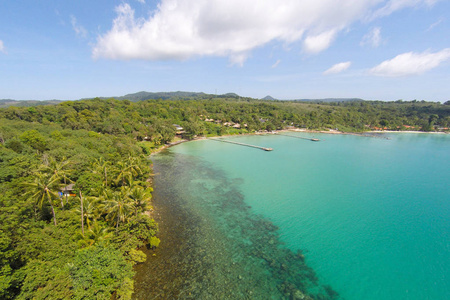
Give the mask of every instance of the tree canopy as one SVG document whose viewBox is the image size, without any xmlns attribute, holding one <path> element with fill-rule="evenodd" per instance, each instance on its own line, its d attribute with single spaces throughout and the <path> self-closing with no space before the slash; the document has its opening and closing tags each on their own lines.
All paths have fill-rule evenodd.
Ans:
<svg viewBox="0 0 450 300">
<path fill-rule="evenodd" d="M 28 107 L 12 106 L 0 109 L 0 299 L 108 299 L 112 296 L 119 299 L 129 299 L 133 291 L 133 277 L 132 264 L 145 261 L 145 254 L 138 248 L 144 245 L 154 247 L 158 245 L 157 226 L 146 212 L 151 210 L 150 162 L 147 156 L 155 149 L 180 137 L 190 139 L 199 136 L 213 136 L 288 128 L 331 129 L 359 132 L 377 129 L 402 130 L 445 131 L 450 127 L 450 105 L 423 101 L 398 101 L 392 102 L 370 101 L 330 102 L 324 103 L 293 101 L 266 101 L 230 96 L 216 97 L 204 94 L 199 99 L 177 100 L 147 100 L 135 102 L 112 99 L 94 99 Z"/>
</svg>

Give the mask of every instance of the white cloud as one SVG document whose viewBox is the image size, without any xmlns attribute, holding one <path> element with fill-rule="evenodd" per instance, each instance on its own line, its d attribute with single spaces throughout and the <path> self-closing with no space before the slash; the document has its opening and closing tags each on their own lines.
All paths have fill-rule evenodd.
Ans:
<svg viewBox="0 0 450 300">
<path fill-rule="evenodd" d="M 431 31 L 435 27 L 441 24 L 444 20 L 445 19 L 441 18 L 439 20 L 430 25 L 426 31 Z"/>
<path fill-rule="evenodd" d="M 414 7 L 425 6 L 430 7 L 434 5 L 436 3 L 442 0 L 389 0 L 386 4 L 374 12 L 372 16 L 372 19 L 381 17 L 389 15 L 395 11 L 410 7 Z"/>
<path fill-rule="evenodd" d="M 450 47 L 434 53 L 427 52 L 419 53 L 410 52 L 399 55 L 390 60 L 385 61 L 371 69 L 370 73 L 380 76 L 396 77 L 421 74 L 438 66 L 445 61 L 450 59 Z"/>
<path fill-rule="evenodd" d="M 87 30 L 82 26 L 77 23 L 77 19 L 72 15 L 71 17 L 71 21 L 72 27 L 75 32 L 79 37 L 86 38 L 87 36 Z"/>
<path fill-rule="evenodd" d="M 3 41 L 1 39 L 0 42 L 0 52 L 6 53 Z"/>
<path fill-rule="evenodd" d="M 323 73 L 325 75 L 334 74 L 339 73 L 346 70 L 351 66 L 351 62 L 349 61 L 345 62 L 342 62 L 334 65 Z"/>
<path fill-rule="evenodd" d="M 381 0 L 340 0 L 337 6 L 335 0 L 226 0 L 160 0 L 156 10 L 147 18 L 136 18 L 130 4 L 124 3 L 116 7 L 117 15 L 110 30 L 97 38 L 97 42 L 93 49 L 93 58 L 163 60 L 173 59 L 182 60 L 202 56 L 215 56 L 228 57 L 232 63 L 242 65 L 249 56 L 252 50 L 274 41 L 288 45 L 295 42 L 301 42 L 304 52 L 313 54 L 327 49 L 337 37 L 340 32 L 356 21 L 366 19 L 380 9 L 385 15 L 404 6 L 389 5 L 393 1 Z M 417 2 L 429 2 L 432 0 L 413 0 Z M 382 9 L 382 4 L 389 8 Z M 396 0 L 403 2 L 407 0 Z"/>
<path fill-rule="evenodd" d="M 376 48 L 377 47 L 379 46 L 382 40 L 381 35 L 381 31 L 380 27 L 374 27 L 370 32 L 365 35 L 360 43 L 361 46 L 369 45 Z"/>
<path fill-rule="evenodd" d="M 145 0 L 136 0 L 139 2 L 143 4 L 145 4 Z"/>
<path fill-rule="evenodd" d="M 271 68 L 275 68 L 280 64 L 281 60 L 279 58 L 271 67 Z"/>
<path fill-rule="evenodd" d="M 336 34 L 336 30 L 329 30 L 331 31 L 324 32 L 318 35 L 306 37 L 304 41 L 304 48 L 305 52 L 310 53 L 318 53 L 328 48 L 334 39 Z"/>
</svg>

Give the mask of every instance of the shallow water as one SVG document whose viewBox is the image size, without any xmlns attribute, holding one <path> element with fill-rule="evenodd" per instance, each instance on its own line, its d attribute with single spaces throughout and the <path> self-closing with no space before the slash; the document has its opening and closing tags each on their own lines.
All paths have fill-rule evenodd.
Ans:
<svg viewBox="0 0 450 300">
<path fill-rule="evenodd" d="M 160 223 L 162 238 L 161 246 L 147 263 L 138 267 L 136 299 L 184 298 L 201 299 L 290 299 L 303 293 L 315 298 L 333 298 L 335 289 L 345 299 L 447 299 L 450 294 L 450 247 L 449 242 L 450 190 L 447 182 L 450 165 L 450 136 L 423 134 L 392 134 L 383 136 L 391 139 L 336 135 L 315 135 L 325 141 L 313 142 L 282 136 L 251 136 L 227 138 L 240 142 L 275 148 L 272 152 L 207 140 L 182 144 L 154 157 L 155 175 L 155 205 L 162 216 Z"/>
</svg>

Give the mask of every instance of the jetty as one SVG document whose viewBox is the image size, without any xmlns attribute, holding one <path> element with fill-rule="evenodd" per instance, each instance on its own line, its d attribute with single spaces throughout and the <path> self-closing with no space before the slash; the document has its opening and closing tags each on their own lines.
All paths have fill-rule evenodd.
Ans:
<svg viewBox="0 0 450 300">
<path fill-rule="evenodd" d="M 234 144 L 238 145 L 243 146 L 260 149 L 266 151 L 272 151 L 273 149 L 274 148 L 264 147 L 263 147 L 255 145 L 248 144 L 232 141 L 224 139 L 214 138 L 210 138 L 210 140 L 211 140 L 228 143 Z"/>
<path fill-rule="evenodd" d="M 295 138 L 307 140 L 314 141 L 316 142 L 321 140 L 320 139 L 314 138 L 308 138 L 299 136 L 295 136 L 281 133 L 275 133 L 278 135 L 290 137 Z"/>
</svg>

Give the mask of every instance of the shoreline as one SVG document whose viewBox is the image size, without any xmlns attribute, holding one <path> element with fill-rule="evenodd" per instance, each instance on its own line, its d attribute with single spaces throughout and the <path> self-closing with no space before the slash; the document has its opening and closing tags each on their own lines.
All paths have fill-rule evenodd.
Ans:
<svg viewBox="0 0 450 300">
<path fill-rule="evenodd" d="M 222 172 L 190 158 L 181 158 L 163 154 L 155 160 L 155 173 L 160 174 L 156 179 L 159 188 L 155 190 L 154 203 L 157 212 L 155 218 L 158 222 L 161 244 L 156 250 L 144 249 L 148 261 L 135 266 L 135 292 L 132 299 L 266 299 L 268 294 L 275 297 L 271 299 L 313 299 L 306 294 L 322 294 L 324 299 L 332 299 L 336 292 L 319 281 L 314 271 L 306 263 L 301 250 L 295 252 L 285 249 L 279 235 L 278 227 L 268 220 L 253 212 L 245 202 L 234 180 L 229 178 Z"/>
<path fill-rule="evenodd" d="M 162 275 L 163 270 L 170 269 L 177 270 L 185 275 L 186 281 L 181 283 L 178 277 L 165 277 L 166 281 L 161 278 L 158 281 L 162 286 L 157 285 L 153 282 L 154 289 L 159 289 L 158 296 L 179 296 L 187 291 L 187 286 L 192 285 L 198 289 L 202 286 L 197 277 L 193 278 L 190 272 L 195 269 L 194 273 L 205 272 L 198 264 L 204 262 L 205 257 L 200 253 L 205 253 L 205 245 L 200 246 L 190 239 L 186 239 L 186 236 L 203 235 L 206 229 L 202 226 L 211 227 L 209 223 L 205 223 L 205 219 L 201 218 L 193 218 L 200 224 L 184 223 L 190 227 L 183 229 L 180 227 L 180 220 L 187 220 L 192 216 L 186 208 L 174 205 L 184 211 L 176 213 L 173 206 L 169 208 L 166 202 L 165 207 L 156 204 L 153 214 L 157 215 L 158 223 L 161 223 L 161 227 L 165 227 L 161 233 L 162 242 L 161 247 L 153 251 L 146 252 L 148 261 L 155 264 L 151 272 L 156 276 Z M 285 132 L 303 132 L 312 134 L 317 133 L 331 134 L 354 135 L 366 137 L 381 137 L 376 134 L 385 133 L 433 133 L 448 134 L 441 132 L 394 131 L 373 131 L 358 133 L 335 131 L 336 130 L 324 131 L 318 131 L 302 129 L 287 129 L 270 132 L 264 132 L 224 135 L 219 137 L 260 135 L 267 135 Z M 241 276 L 242 270 L 237 271 L 237 265 L 232 265 L 234 276 L 226 277 L 229 285 L 234 285 L 239 286 L 247 276 Z M 154 151 L 151 155 L 157 154 L 173 146 L 189 141 L 198 141 L 207 139 L 210 137 L 200 137 L 190 140 L 183 139 L 163 146 Z M 136 282 L 139 293 L 135 294 L 134 299 L 138 299 L 144 295 L 145 287 L 152 284 L 150 279 L 144 281 L 140 276 L 140 283 Z M 199 290 L 194 289 L 183 295 L 187 299 L 193 298 Z M 142 268 L 146 268 L 147 263 L 136 265 L 135 270 L 141 269 L 141 275 L 142 277 Z M 220 245 L 215 242 L 207 245 L 214 245 L 214 249 L 225 248 L 225 245 Z M 202 278 L 211 278 L 217 276 L 217 273 L 213 276 L 209 272 L 207 277 L 199 276 Z M 208 256 L 208 262 L 211 262 L 212 256 L 212 251 Z M 226 293 L 226 289 L 221 287 L 222 293 Z M 202 259 L 197 258 L 198 255 L 202 255 Z M 371 136 L 372 132 L 376 136 Z M 223 270 L 228 270 L 228 268 L 223 268 Z M 254 293 L 253 288 L 250 292 Z M 170 199 L 170 202 L 175 199 Z"/>
<path fill-rule="evenodd" d="M 233 134 L 229 134 L 217 136 L 206 137 L 206 136 L 197 137 L 191 140 L 183 139 L 173 142 L 166 144 L 159 148 L 157 148 L 149 155 L 151 156 L 159 153 L 168 148 L 187 142 L 203 140 L 210 138 L 223 137 L 245 136 L 256 135 L 267 135 L 271 134 L 276 135 L 277 133 L 296 132 L 313 133 L 329 134 L 348 135 L 352 135 L 366 137 L 376 137 L 370 134 L 395 133 L 403 133 L 426 134 L 441 134 L 445 135 L 450 134 L 450 132 L 440 132 L 432 131 L 428 132 L 420 131 L 403 131 L 383 130 L 379 130 L 360 132 L 347 132 L 335 130 L 331 129 L 327 131 L 325 130 L 315 130 L 295 128 L 296 129 L 286 129 L 276 130 L 269 132 L 257 132 L 249 133 Z"/>
</svg>

